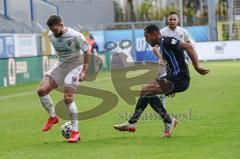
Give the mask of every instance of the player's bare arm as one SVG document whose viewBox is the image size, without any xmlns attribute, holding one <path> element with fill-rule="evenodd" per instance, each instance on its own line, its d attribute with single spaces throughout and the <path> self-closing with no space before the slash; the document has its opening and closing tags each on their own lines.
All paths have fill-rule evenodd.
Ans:
<svg viewBox="0 0 240 159">
<path fill-rule="evenodd" d="M 83 81 L 85 78 L 87 74 L 88 67 L 89 61 L 91 55 L 91 51 L 89 48 L 84 54 L 84 62 L 82 71 L 79 76 L 79 81 Z"/>
<path fill-rule="evenodd" d="M 153 51 L 154 53 L 158 58 L 160 61 L 162 58 L 162 57 L 158 49 L 159 47 L 160 46 L 156 45 L 153 47 Z"/>
<path fill-rule="evenodd" d="M 188 55 L 190 58 L 192 62 L 192 64 L 197 72 L 202 75 L 204 75 L 208 73 L 209 73 L 210 70 L 204 67 L 199 64 L 198 57 L 196 52 L 192 46 L 191 44 L 184 42 L 180 42 L 179 47 L 179 49 L 186 50 Z"/>
<path fill-rule="evenodd" d="M 160 65 L 163 66 L 165 66 L 165 62 L 162 57 L 160 52 L 159 51 L 159 45 L 156 45 L 153 47 L 153 51 L 155 55 L 156 55 L 159 60 L 158 60 Z"/>
</svg>

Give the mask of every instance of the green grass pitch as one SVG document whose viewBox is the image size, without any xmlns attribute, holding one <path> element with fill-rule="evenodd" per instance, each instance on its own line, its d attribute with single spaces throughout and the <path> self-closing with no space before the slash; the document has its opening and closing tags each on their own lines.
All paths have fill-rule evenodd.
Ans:
<svg viewBox="0 0 240 159">
<path fill-rule="evenodd" d="M 120 132 L 113 129 L 112 125 L 126 121 L 126 114 L 132 113 L 134 109 L 134 105 L 129 105 L 119 97 L 119 104 L 112 110 L 102 115 L 92 119 L 79 121 L 81 137 L 81 142 L 74 144 L 68 144 L 60 134 L 60 127 L 64 120 L 58 125 L 53 126 L 51 130 L 46 133 L 41 131 L 42 126 L 47 119 L 47 114 L 41 106 L 38 97 L 35 92 L 38 84 L 32 83 L 4 88 L 0 88 L 0 159 L 40 159 L 44 158 L 55 159 L 77 158 L 90 159 L 144 159 L 148 158 L 155 159 L 167 158 L 176 159 L 235 159 L 239 158 L 240 138 L 240 72 L 240 61 L 223 61 L 221 62 L 214 62 L 202 63 L 206 66 L 211 69 L 210 75 L 204 76 L 199 75 L 191 68 L 191 83 L 189 89 L 182 93 L 177 94 L 173 99 L 167 98 L 167 109 L 170 114 L 175 115 L 179 118 L 179 122 L 171 138 L 163 139 L 160 137 L 163 130 L 163 121 L 147 116 L 154 112 L 151 108 L 147 108 L 146 112 L 138 123 L 136 133 Z M 83 84 L 117 93 L 108 77 L 110 76 L 109 72 L 102 72 L 97 81 Z M 96 103 L 100 103 L 101 100 L 81 95 L 76 97 L 76 101 L 79 111 L 85 111 L 93 108 Z M 54 91 L 51 95 L 54 101 L 58 101 L 62 98 L 62 94 L 58 92 Z"/>
</svg>

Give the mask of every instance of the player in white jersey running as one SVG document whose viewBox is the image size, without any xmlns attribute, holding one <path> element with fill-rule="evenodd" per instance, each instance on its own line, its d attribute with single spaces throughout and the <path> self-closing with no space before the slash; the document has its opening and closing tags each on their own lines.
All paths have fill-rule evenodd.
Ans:
<svg viewBox="0 0 240 159">
<path fill-rule="evenodd" d="M 49 114 L 49 118 L 48 120 L 42 129 L 42 131 L 48 131 L 52 125 L 59 123 L 59 119 L 55 112 L 54 106 L 49 93 L 54 89 L 58 87 L 62 84 L 64 85 L 64 101 L 69 110 L 69 114 L 72 125 L 72 130 L 70 138 L 66 140 L 69 142 L 76 142 L 80 140 L 80 136 L 78 126 L 78 111 L 75 103 L 73 100 L 74 95 L 79 84 L 79 82 L 84 80 L 86 76 L 88 67 L 88 62 L 91 54 L 89 45 L 87 41 L 82 34 L 70 28 L 65 26 L 61 17 L 57 15 L 53 15 L 48 18 L 47 24 L 50 30 L 48 35 L 51 42 L 56 51 L 58 61 L 57 62 L 54 68 L 47 72 L 40 84 L 37 91 L 41 103 L 44 108 Z"/>
</svg>

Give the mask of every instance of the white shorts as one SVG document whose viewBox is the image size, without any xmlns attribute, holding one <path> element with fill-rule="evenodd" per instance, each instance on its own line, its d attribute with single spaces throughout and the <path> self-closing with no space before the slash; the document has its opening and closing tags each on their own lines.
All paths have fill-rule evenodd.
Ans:
<svg viewBox="0 0 240 159">
<path fill-rule="evenodd" d="M 81 73 L 83 66 L 84 65 L 81 65 L 80 59 L 76 58 L 70 61 L 66 62 L 62 62 L 58 61 L 53 68 L 46 73 L 46 75 L 51 77 L 57 84 L 59 87 L 62 83 L 65 86 L 72 88 L 76 91 L 76 90 L 79 85 L 79 74 Z"/>
</svg>

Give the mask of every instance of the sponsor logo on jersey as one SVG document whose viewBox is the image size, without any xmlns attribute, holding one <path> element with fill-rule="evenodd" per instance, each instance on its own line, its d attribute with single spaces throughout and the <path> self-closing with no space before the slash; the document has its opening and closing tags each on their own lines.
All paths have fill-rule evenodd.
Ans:
<svg viewBox="0 0 240 159">
<path fill-rule="evenodd" d="M 66 43 L 69 47 L 72 43 L 69 39 Z"/>
<path fill-rule="evenodd" d="M 78 80 L 78 77 L 74 76 L 72 76 L 72 82 L 71 82 L 74 86 Z"/>
<path fill-rule="evenodd" d="M 172 39 L 171 44 L 175 45 L 177 42 L 175 39 Z"/>
</svg>

